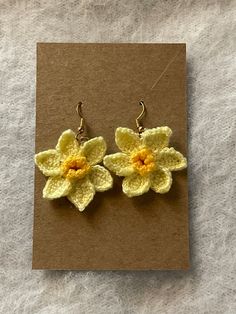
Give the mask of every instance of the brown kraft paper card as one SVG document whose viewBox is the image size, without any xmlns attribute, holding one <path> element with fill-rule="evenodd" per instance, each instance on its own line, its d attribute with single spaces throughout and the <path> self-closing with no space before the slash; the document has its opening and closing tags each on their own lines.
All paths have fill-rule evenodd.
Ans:
<svg viewBox="0 0 236 314">
<path fill-rule="evenodd" d="M 142 122 L 145 128 L 150 128 L 167 125 L 174 131 L 169 144 L 187 156 L 186 95 L 186 44 L 68 44 L 38 43 L 37 48 L 36 145 L 36 153 L 54 148 L 61 133 L 67 129 L 77 130 L 80 122 L 75 110 L 79 101 L 84 102 L 83 111 L 89 137 L 103 136 L 107 144 L 107 155 L 119 151 L 114 140 L 114 132 L 118 126 L 131 128 L 136 131 L 135 119 L 141 111 L 139 101 L 144 100 L 148 112 Z M 36 167 L 35 177 L 34 229 L 33 234 L 33 269 L 122 270 L 152 270 L 189 269 L 188 206 L 187 170 L 172 172 L 173 182 L 170 192 L 166 194 L 158 194 L 152 191 L 138 197 L 129 198 L 121 192 L 122 178 L 114 176 L 114 188 L 104 193 L 97 192 L 93 200 L 84 212 L 80 212 L 65 198 L 50 201 L 42 198 L 42 191 L 47 179 Z"/>
</svg>

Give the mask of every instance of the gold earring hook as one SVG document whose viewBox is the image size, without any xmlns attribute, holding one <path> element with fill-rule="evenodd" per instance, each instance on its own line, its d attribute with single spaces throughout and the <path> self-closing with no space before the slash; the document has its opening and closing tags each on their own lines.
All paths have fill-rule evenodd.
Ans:
<svg viewBox="0 0 236 314">
<path fill-rule="evenodd" d="M 146 107 L 143 101 L 140 101 L 139 104 L 140 105 L 142 106 L 142 110 L 138 117 L 136 119 L 136 124 L 139 134 L 141 134 L 144 130 L 144 128 L 140 122 L 140 121 L 143 117 L 144 116 L 146 111 Z"/>
<path fill-rule="evenodd" d="M 80 122 L 80 126 L 78 128 L 78 134 L 79 134 L 83 133 L 84 129 L 84 120 L 81 107 L 82 107 L 83 103 L 81 101 L 77 104 L 76 109 L 77 113 L 81 119 Z"/>
<path fill-rule="evenodd" d="M 80 120 L 80 124 L 77 130 L 78 130 L 77 134 L 76 135 L 76 139 L 81 142 L 88 139 L 88 137 L 81 136 L 84 132 L 84 125 L 85 127 L 84 118 L 82 112 L 82 108 L 81 108 L 83 104 L 81 101 L 77 104 L 76 109 L 78 116 L 79 114 Z"/>
</svg>

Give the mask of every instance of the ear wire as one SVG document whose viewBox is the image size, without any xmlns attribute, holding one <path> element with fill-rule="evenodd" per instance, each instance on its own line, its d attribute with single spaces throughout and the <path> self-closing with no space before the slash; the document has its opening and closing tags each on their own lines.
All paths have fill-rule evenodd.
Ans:
<svg viewBox="0 0 236 314">
<path fill-rule="evenodd" d="M 144 116 L 146 112 L 146 107 L 143 101 L 140 101 L 139 104 L 140 105 L 142 106 L 142 110 L 138 117 L 137 117 L 135 121 L 136 121 L 136 126 L 138 130 L 139 134 L 141 134 L 144 130 L 144 128 L 140 121 Z"/>
<path fill-rule="evenodd" d="M 84 134 L 85 129 L 85 125 L 84 118 L 82 112 L 82 108 L 81 108 L 83 104 L 81 101 L 77 104 L 76 109 L 76 111 L 80 118 L 80 124 L 77 130 L 78 131 L 76 135 L 76 139 L 81 142 L 89 139 L 87 138 L 89 137 L 82 136 L 83 132 Z"/>
</svg>

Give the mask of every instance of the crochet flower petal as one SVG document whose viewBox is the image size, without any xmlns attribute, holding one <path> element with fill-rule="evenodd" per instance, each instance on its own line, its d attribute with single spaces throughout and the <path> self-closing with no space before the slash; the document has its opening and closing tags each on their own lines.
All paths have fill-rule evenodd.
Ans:
<svg viewBox="0 0 236 314">
<path fill-rule="evenodd" d="M 137 173 L 135 173 L 125 178 L 124 179 L 122 184 L 123 192 L 129 197 L 131 197 L 141 195 L 148 191 L 150 187 L 150 180 L 149 176 L 142 176 Z"/>
<path fill-rule="evenodd" d="M 171 173 L 169 170 L 165 169 L 158 169 L 152 174 L 151 181 L 151 189 L 155 191 L 157 193 L 161 193 L 161 194 L 165 193 L 169 191 L 172 184 L 172 178 Z"/>
<path fill-rule="evenodd" d="M 38 167 L 42 173 L 46 176 L 56 176 L 60 174 L 60 156 L 56 150 L 51 149 L 43 152 L 41 152 L 35 155 L 35 162 Z"/>
<path fill-rule="evenodd" d="M 179 152 L 174 149 L 173 147 L 169 148 L 165 147 L 158 155 L 157 160 L 157 164 L 161 167 L 169 169 L 170 171 L 174 171 L 181 170 L 187 167 L 187 161 L 185 157 Z"/>
<path fill-rule="evenodd" d="M 153 150 L 159 150 L 169 145 L 169 139 L 172 133 L 172 131 L 169 127 L 165 126 L 163 127 L 159 127 L 145 130 L 141 135 L 144 145 L 149 148 Z"/>
<path fill-rule="evenodd" d="M 101 192 L 105 191 L 111 188 L 113 183 L 113 179 L 108 170 L 103 167 L 99 165 L 95 165 L 97 166 L 93 166 L 89 175 L 90 180 L 92 184 L 93 184 L 96 191 Z"/>
<path fill-rule="evenodd" d="M 103 161 L 105 166 L 111 171 L 113 171 L 116 175 L 121 176 L 126 176 L 131 175 L 134 171 L 133 167 L 130 162 L 130 158 L 127 154 L 123 153 L 116 153 L 114 154 L 113 154 L 105 156 Z"/>
<path fill-rule="evenodd" d="M 117 127 L 115 134 L 115 141 L 120 150 L 126 153 L 130 153 L 139 147 L 140 147 L 141 143 L 141 141 L 137 133 L 136 133 L 132 130 L 128 128 Z"/>
<path fill-rule="evenodd" d="M 56 146 L 57 151 L 60 152 L 61 155 L 63 159 L 71 155 L 75 155 L 78 154 L 79 150 L 79 146 L 78 142 L 75 137 L 75 133 L 71 130 L 69 129 L 65 131 L 64 131 L 61 135 Z"/>
<path fill-rule="evenodd" d="M 82 179 L 77 181 L 74 187 L 70 193 L 67 197 L 79 210 L 79 211 L 83 211 L 90 202 L 92 201 L 95 194 L 95 190 L 93 184 L 89 181 L 88 177 L 86 177 Z"/>
<path fill-rule="evenodd" d="M 46 184 L 43 190 L 43 197 L 49 199 L 54 199 L 62 197 L 68 195 L 72 187 L 70 181 L 62 177 L 58 176 L 56 177 L 51 177 L 48 179 Z"/>
<path fill-rule="evenodd" d="M 87 161 L 90 165 L 94 165 L 102 161 L 106 151 L 106 143 L 103 137 L 96 137 L 92 139 L 85 142 L 82 147 L 81 150 L 82 155 L 83 155 L 86 157 Z"/>
</svg>

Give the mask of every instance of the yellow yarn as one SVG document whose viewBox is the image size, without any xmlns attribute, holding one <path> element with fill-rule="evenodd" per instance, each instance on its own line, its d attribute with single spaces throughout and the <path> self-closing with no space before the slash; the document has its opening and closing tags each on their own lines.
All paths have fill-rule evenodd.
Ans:
<svg viewBox="0 0 236 314">
<path fill-rule="evenodd" d="M 63 176 L 69 179 L 80 179 L 84 177 L 90 170 L 91 167 L 90 166 L 87 162 L 85 157 L 73 155 L 66 158 L 61 165 Z"/>
<path fill-rule="evenodd" d="M 140 136 L 132 130 L 127 128 L 117 128 L 115 134 L 115 141 L 121 152 L 105 156 L 104 159 L 104 165 L 110 170 L 116 173 L 116 175 L 125 177 L 122 184 L 123 193 L 130 197 L 141 195 L 148 191 L 150 188 L 157 193 L 164 193 L 168 192 L 172 184 L 172 180 L 171 171 L 181 170 L 187 167 L 187 160 L 181 153 L 172 148 L 168 148 L 169 140 L 172 133 L 171 129 L 167 126 L 150 129 L 146 129 Z"/>
<path fill-rule="evenodd" d="M 103 167 L 96 164 L 101 162 L 105 154 L 106 148 L 106 143 L 102 137 L 97 137 L 87 141 L 80 146 L 75 137 L 75 133 L 71 130 L 67 130 L 62 133 L 59 139 L 55 149 L 51 149 L 37 154 L 35 156 L 35 163 L 45 176 L 49 177 L 43 191 L 43 197 L 49 199 L 55 199 L 65 196 L 82 212 L 91 201 L 92 201 L 96 191 L 102 192 L 111 188 L 113 181 L 109 171 Z"/>
<path fill-rule="evenodd" d="M 155 158 L 153 153 L 152 153 L 150 149 L 144 148 L 139 151 L 135 152 L 131 154 L 131 161 L 134 168 L 142 175 L 148 174 L 148 173 L 153 171 L 156 167 L 155 162 Z"/>
</svg>

